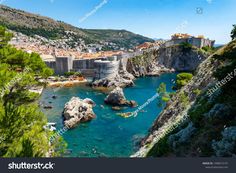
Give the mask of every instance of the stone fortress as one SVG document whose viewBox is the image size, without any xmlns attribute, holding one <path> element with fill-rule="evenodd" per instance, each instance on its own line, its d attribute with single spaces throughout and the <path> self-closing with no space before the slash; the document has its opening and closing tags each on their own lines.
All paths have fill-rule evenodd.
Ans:
<svg viewBox="0 0 236 173">
<path fill-rule="evenodd" d="M 188 34 L 175 33 L 177 34 L 175 34 L 171 36 L 171 40 L 166 41 L 164 44 L 164 46 L 168 47 L 179 44 L 184 43 L 188 43 L 198 48 L 207 47 L 205 46 L 212 47 L 213 47 L 215 42 L 214 40 L 211 40 L 207 38 L 203 38 L 205 37 L 202 35 L 195 37 L 196 36 L 192 36 Z"/>
<path fill-rule="evenodd" d="M 55 71 L 55 74 L 60 75 L 64 75 L 64 73 L 72 71 L 78 72 L 82 73 L 85 77 L 90 77 L 94 79 L 100 79 L 110 77 L 114 77 L 118 72 L 119 66 L 121 62 L 124 66 L 126 66 L 127 60 L 128 58 L 140 55 L 144 54 L 143 53 L 143 51 L 136 51 L 138 52 L 126 53 L 112 56 L 95 58 L 89 59 L 77 59 L 72 57 L 60 56 L 42 56 L 46 64 Z"/>
<path fill-rule="evenodd" d="M 83 76 L 92 78 L 95 80 L 111 77 L 114 77 L 118 72 L 119 67 L 121 63 L 126 67 L 127 62 L 128 58 L 134 57 L 140 55 L 142 55 L 144 51 L 150 51 L 154 49 L 158 49 L 161 47 L 168 47 L 180 44 L 184 42 L 189 43 L 198 48 L 201 48 L 206 46 L 213 47 L 215 41 L 206 39 L 202 36 L 195 37 L 187 34 L 173 34 L 170 40 L 152 43 L 144 43 L 136 48 L 134 52 L 118 54 L 110 56 L 105 57 L 91 58 L 81 58 L 79 59 L 71 57 L 63 56 L 52 56 L 42 57 L 47 65 L 54 70 L 56 75 L 62 75 L 66 72 L 74 71 L 82 73 Z"/>
</svg>

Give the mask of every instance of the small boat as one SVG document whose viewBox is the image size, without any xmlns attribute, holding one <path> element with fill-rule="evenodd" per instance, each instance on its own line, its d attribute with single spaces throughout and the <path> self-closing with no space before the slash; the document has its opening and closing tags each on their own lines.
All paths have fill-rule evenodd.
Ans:
<svg viewBox="0 0 236 173">
<path fill-rule="evenodd" d="M 43 127 L 45 130 L 47 130 L 45 129 L 52 131 L 56 131 L 56 126 L 55 128 L 56 124 L 57 123 L 48 123 L 44 126 Z"/>
<path fill-rule="evenodd" d="M 132 113 L 130 112 L 126 112 L 128 113 L 118 113 L 116 114 L 124 118 L 128 118 L 132 116 Z"/>
<path fill-rule="evenodd" d="M 44 109 L 51 109 L 54 108 L 50 105 L 46 105 L 45 104 Z"/>
</svg>

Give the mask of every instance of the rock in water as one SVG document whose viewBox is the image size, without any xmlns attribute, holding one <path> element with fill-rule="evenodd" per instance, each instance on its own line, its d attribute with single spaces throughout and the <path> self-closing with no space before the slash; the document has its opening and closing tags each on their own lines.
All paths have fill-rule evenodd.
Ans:
<svg viewBox="0 0 236 173">
<path fill-rule="evenodd" d="M 87 103 L 93 106 L 93 107 L 96 106 L 95 102 L 91 99 L 87 98 L 82 101 L 85 103 Z"/>
<path fill-rule="evenodd" d="M 118 87 L 115 88 L 115 89 L 110 92 L 108 96 L 104 100 L 106 104 L 109 104 L 115 106 L 125 106 L 136 107 L 137 105 L 137 103 L 136 102 L 132 100 L 130 101 L 126 100 L 124 93 L 122 88 Z"/>
<path fill-rule="evenodd" d="M 138 106 L 136 102 L 137 101 L 131 100 L 127 102 L 127 106 L 128 105 L 131 107 L 137 107 Z"/>
<path fill-rule="evenodd" d="M 134 76 L 125 69 L 123 65 L 120 65 L 118 74 L 110 78 L 105 78 L 94 81 L 92 84 L 93 87 L 105 87 L 109 88 L 114 87 L 125 87 L 134 86 L 134 82 L 132 81 L 136 78 Z"/>
<path fill-rule="evenodd" d="M 134 77 L 130 74 L 124 74 L 125 76 L 120 75 L 122 74 L 117 74 L 115 77 L 111 78 L 105 78 L 97 80 L 92 83 L 92 87 L 105 87 L 109 88 L 116 87 L 125 87 L 134 86 L 133 78 L 131 77 Z"/>
<path fill-rule="evenodd" d="M 120 106 L 125 104 L 127 102 L 125 97 L 124 94 L 123 89 L 119 87 L 116 87 L 115 89 L 111 91 L 107 97 L 105 99 L 105 103 L 116 106 Z"/>
<path fill-rule="evenodd" d="M 66 103 L 63 111 L 64 123 L 69 129 L 76 127 L 80 122 L 86 122 L 91 120 L 95 118 L 96 116 L 92 109 L 95 105 L 95 103 L 90 99 L 85 99 L 83 100 L 77 97 L 73 97 L 70 101 Z"/>
</svg>

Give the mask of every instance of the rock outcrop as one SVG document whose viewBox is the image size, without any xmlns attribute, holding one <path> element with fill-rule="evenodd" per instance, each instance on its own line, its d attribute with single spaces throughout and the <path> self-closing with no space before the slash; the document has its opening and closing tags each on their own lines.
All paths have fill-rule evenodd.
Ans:
<svg viewBox="0 0 236 173">
<path fill-rule="evenodd" d="M 127 71 L 132 74 L 136 77 L 145 76 L 157 76 L 163 73 L 168 73 L 176 71 L 192 71 L 196 70 L 200 63 L 204 61 L 207 57 L 208 55 L 200 51 L 200 49 L 196 48 L 185 49 L 178 45 L 174 46 L 168 47 L 162 47 L 158 49 L 154 50 L 149 51 L 151 52 L 146 52 L 142 55 L 134 57 L 129 59 L 127 63 Z"/>
<path fill-rule="evenodd" d="M 92 84 L 93 87 L 118 87 L 116 86 L 123 87 L 128 87 L 134 85 L 133 81 L 135 77 L 150 76 L 158 76 L 164 73 L 171 73 L 177 71 L 194 71 L 198 67 L 200 63 L 206 59 L 207 55 L 202 52 L 198 49 L 193 47 L 193 48 L 185 50 L 185 49 L 178 45 L 170 47 L 162 47 L 158 49 L 154 50 L 150 50 L 149 52 L 144 52 L 143 55 L 136 56 L 125 60 L 121 60 L 119 67 L 119 71 L 117 75 L 111 78 L 106 78 L 95 81 Z M 121 61 L 126 61 L 124 62 Z"/>
<path fill-rule="evenodd" d="M 105 78 L 98 80 L 97 80 L 92 83 L 92 87 L 105 87 L 109 88 L 116 87 L 129 87 L 134 86 L 134 81 L 133 83 L 134 78 L 135 77 L 131 74 L 124 72 L 117 74 L 115 77 L 111 78 Z"/>
<path fill-rule="evenodd" d="M 189 142 L 192 135 L 196 132 L 196 128 L 194 127 L 193 123 L 189 123 L 187 127 L 179 131 L 178 133 L 170 135 L 168 139 L 168 143 L 172 148 L 174 150 L 180 145 L 185 144 Z"/>
<path fill-rule="evenodd" d="M 194 47 L 187 49 L 185 49 L 181 46 L 176 45 L 176 46 L 167 47 L 163 47 L 158 50 L 157 50 L 156 54 L 157 60 L 160 65 L 162 65 L 167 68 L 172 68 L 176 70 L 177 71 L 192 71 L 196 70 L 200 63 L 204 61 L 208 56 L 208 55 L 200 51 L 200 49 Z"/>
<path fill-rule="evenodd" d="M 217 157 L 231 157 L 235 154 L 233 154 L 236 147 L 236 126 L 232 126 L 225 129 L 224 130 L 222 133 L 223 138 L 221 139 L 223 140 L 217 141 L 213 140 L 212 144 L 212 148 L 213 148 L 215 152 Z"/>
<path fill-rule="evenodd" d="M 118 87 L 117 87 L 109 93 L 109 95 L 105 98 L 104 102 L 107 104 L 109 104 L 113 106 L 125 106 L 136 107 L 137 105 L 137 103 L 136 102 L 132 100 L 130 101 L 126 100 L 124 93 L 122 88 Z"/>
<path fill-rule="evenodd" d="M 159 65 L 158 61 L 157 60 L 157 55 L 155 50 L 152 51 L 148 52 L 147 52 L 142 55 L 131 58 L 127 61 L 127 71 L 136 77 L 149 76 L 158 76 L 163 73 L 167 73 L 174 72 L 174 69 L 168 68 L 167 68 L 163 65 Z"/>
<path fill-rule="evenodd" d="M 135 78 L 132 74 L 127 71 L 125 66 L 123 62 L 123 60 L 120 60 L 118 71 L 118 73 L 113 77 L 109 77 L 94 81 L 92 84 L 93 87 L 106 87 L 110 88 L 115 87 L 122 87 L 122 88 L 126 87 L 130 87 L 134 85 L 134 83 L 133 81 Z"/>
<path fill-rule="evenodd" d="M 90 99 L 85 99 L 83 100 L 77 97 L 73 97 L 70 101 L 66 103 L 63 112 L 64 122 L 65 126 L 69 128 L 70 129 L 75 127 L 80 123 L 86 122 L 91 120 L 95 118 L 96 116 L 92 109 L 95 105 L 95 103 Z"/>
</svg>

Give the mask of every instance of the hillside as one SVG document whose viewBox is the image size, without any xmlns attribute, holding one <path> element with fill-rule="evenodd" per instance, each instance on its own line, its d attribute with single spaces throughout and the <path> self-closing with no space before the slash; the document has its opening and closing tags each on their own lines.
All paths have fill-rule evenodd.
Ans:
<svg viewBox="0 0 236 173">
<path fill-rule="evenodd" d="M 156 120 L 153 125 L 148 136 L 142 141 L 142 146 L 136 154 L 134 154 L 134 157 L 177 157 L 209 157 L 213 156 L 222 157 L 230 157 L 235 156 L 236 152 L 236 115 L 235 117 L 236 99 L 235 89 L 236 63 L 235 59 L 236 53 L 236 39 L 222 48 L 202 62 L 196 71 L 194 76 L 189 83 L 177 91 L 177 93 L 173 95 L 163 111 Z"/>
<path fill-rule="evenodd" d="M 96 29 L 98 30 L 84 29 L 78 28 L 60 21 L 56 21 L 50 18 L 30 13 L 20 10 L 14 9 L 6 6 L 0 5 L 0 25 L 2 25 L 13 31 L 20 32 L 26 35 L 31 36 L 38 35 L 52 40 L 66 38 L 70 37 L 70 43 L 69 43 L 72 47 L 78 42 L 83 42 L 86 44 L 99 44 L 103 45 L 103 49 L 109 49 L 107 50 L 118 49 L 122 48 L 129 49 L 134 47 L 145 42 L 150 41 L 152 42 L 153 40 L 146 37 L 141 36 L 125 30 L 102 30 Z"/>
</svg>

